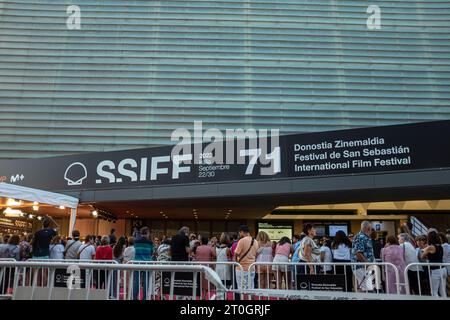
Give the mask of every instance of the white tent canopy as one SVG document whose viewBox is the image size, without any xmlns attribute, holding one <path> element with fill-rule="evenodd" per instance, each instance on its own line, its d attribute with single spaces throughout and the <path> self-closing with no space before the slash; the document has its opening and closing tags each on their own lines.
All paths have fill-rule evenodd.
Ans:
<svg viewBox="0 0 450 320">
<path fill-rule="evenodd" d="M 0 183 L 0 197 L 5 198 L 10 198 L 18 200 L 28 201 L 57 206 L 63 206 L 71 209 L 70 223 L 69 230 L 70 234 L 74 228 L 76 217 L 76 213 L 79 201 L 77 198 L 61 194 L 46 191 L 42 190 L 19 186 L 11 184 L 4 183 Z"/>
<path fill-rule="evenodd" d="M 41 190 L 4 183 L 0 183 L 0 197 L 9 198 L 33 202 L 38 202 L 40 203 L 58 206 L 62 206 L 70 208 L 78 208 L 78 199 L 70 196 L 65 195 Z"/>
</svg>

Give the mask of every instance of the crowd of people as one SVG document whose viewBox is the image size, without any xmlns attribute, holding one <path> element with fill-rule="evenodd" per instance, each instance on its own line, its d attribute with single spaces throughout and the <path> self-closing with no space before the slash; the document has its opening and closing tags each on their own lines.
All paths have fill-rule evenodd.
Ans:
<svg viewBox="0 0 450 320">
<path fill-rule="evenodd" d="M 304 224 L 302 235 L 295 235 L 291 238 L 283 237 L 277 241 L 272 241 L 266 232 L 260 230 L 254 238 L 246 225 L 240 227 L 239 234 L 230 236 L 224 232 L 218 237 L 209 237 L 191 234 L 188 227 L 182 227 L 174 236 L 151 237 L 151 231 L 148 227 L 134 228 L 132 236 L 116 236 L 116 230 L 112 229 L 110 234 L 102 236 L 86 235 L 81 239 L 79 231 L 74 230 L 69 238 L 65 239 L 58 235 L 57 226 L 50 217 L 43 220 L 43 228 L 32 235 L 2 235 L 0 242 L 0 258 L 11 258 L 22 261 L 30 259 L 103 260 L 113 260 L 120 264 L 132 261 L 197 261 L 206 263 L 219 262 L 213 267 L 226 286 L 233 286 L 249 288 L 278 288 L 295 289 L 293 275 L 322 274 L 345 274 L 358 276 L 354 266 L 342 265 L 335 267 L 323 263 L 319 268 L 313 263 L 387 262 L 395 265 L 399 271 L 400 283 L 405 283 L 403 277 L 406 266 L 412 263 L 418 263 L 407 270 L 410 294 L 447 296 L 449 290 L 450 268 L 437 265 L 420 265 L 424 262 L 437 263 L 450 263 L 450 229 L 445 234 L 431 228 L 427 234 L 413 237 L 411 223 L 403 224 L 397 236 L 392 235 L 381 237 L 373 230 L 370 221 L 363 221 L 359 232 L 354 235 L 339 231 L 332 237 L 318 237 L 314 225 Z M 387 268 L 385 283 L 385 292 L 396 293 L 396 275 L 394 271 Z M 357 291 L 352 276 L 346 276 L 346 291 Z M 254 262 L 258 262 L 257 268 L 249 268 Z M 239 265 L 226 264 L 235 260 Z M 140 283 L 133 283 L 137 288 Z M 406 287 L 401 288 L 403 294 Z"/>
</svg>

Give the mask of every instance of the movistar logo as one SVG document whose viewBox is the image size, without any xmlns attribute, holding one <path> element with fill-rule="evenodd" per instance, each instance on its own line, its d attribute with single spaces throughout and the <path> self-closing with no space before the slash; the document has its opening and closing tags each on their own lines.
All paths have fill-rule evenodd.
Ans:
<svg viewBox="0 0 450 320">
<path fill-rule="evenodd" d="M 22 174 L 17 174 L 15 175 L 11 175 L 10 180 L 11 183 L 16 183 L 17 181 L 21 181 L 26 177 Z"/>
</svg>

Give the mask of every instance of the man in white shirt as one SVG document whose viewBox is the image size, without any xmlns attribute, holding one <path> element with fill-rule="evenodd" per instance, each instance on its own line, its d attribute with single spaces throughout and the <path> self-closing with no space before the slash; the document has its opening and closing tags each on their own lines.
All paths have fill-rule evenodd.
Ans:
<svg viewBox="0 0 450 320">
<path fill-rule="evenodd" d="M 88 235 L 87 235 L 85 239 L 85 243 L 80 246 L 78 250 L 78 256 L 80 260 L 94 260 L 95 255 L 96 251 L 94 245 L 94 241 L 95 237 Z"/>
<path fill-rule="evenodd" d="M 403 255 L 406 265 L 413 263 L 419 263 L 418 256 L 416 250 L 413 245 L 409 242 L 410 236 L 406 233 L 402 233 L 398 235 L 398 239 L 400 246 L 403 250 Z M 412 265 L 408 270 L 408 277 L 410 288 L 411 294 L 419 294 L 419 289 L 418 272 L 423 270 L 419 265 Z"/>
</svg>

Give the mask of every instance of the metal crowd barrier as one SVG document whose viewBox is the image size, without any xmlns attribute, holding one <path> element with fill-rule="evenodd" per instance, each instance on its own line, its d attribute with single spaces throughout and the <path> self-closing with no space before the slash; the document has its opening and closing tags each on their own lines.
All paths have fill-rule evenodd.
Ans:
<svg viewBox="0 0 450 320">
<path fill-rule="evenodd" d="M 106 264 L 118 264 L 117 260 L 95 260 L 73 259 L 50 259 L 32 258 L 27 261 L 43 262 L 45 263 L 49 262 L 54 263 L 65 263 L 78 264 L 83 263 Z M 105 272 L 100 272 L 95 270 L 91 273 L 88 269 L 86 274 L 91 277 L 91 282 L 95 284 L 102 284 L 104 287 L 106 282 L 104 280 Z M 19 276 L 23 279 L 25 279 L 25 283 L 29 283 L 29 276 L 33 271 L 30 269 L 24 268 L 19 271 Z M 38 282 L 41 283 L 45 280 L 46 275 L 50 273 L 48 269 L 43 271 L 39 273 L 40 280 L 38 277 Z M 62 277 L 61 273 L 55 277 Z"/>
<path fill-rule="evenodd" d="M 440 299 L 450 299 L 450 263 L 412 263 L 405 267 L 404 274 L 406 292 L 409 296 L 432 297 Z"/>
<path fill-rule="evenodd" d="M 435 300 L 430 296 L 413 296 L 393 294 L 381 294 L 377 293 L 355 292 L 329 291 L 317 291 L 295 290 L 258 289 L 245 289 L 238 292 L 244 297 L 244 300 Z"/>
<path fill-rule="evenodd" d="M 256 262 L 251 265 L 245 275 L 247 286 L 243 289 L 252 290 L 253 288 L 269 290 L 300 291 L 340 291 L 348 293 L 354 292 L 358 293 L 397 294 L 404 292 L 400 274 L 396 266 L 390 263 L 382 262 L 366 263 L 346 262 L 294 263 L 290 262 L 278 263 L 274 263 Z"/>
<path fill-rule="evenodd" d="M 283 299 L 291 300 L 302 299 L 407 299 L 411 300 L 444 299 L 444 280 L 448 281 L 444 274 L 450 264 L 409 264 L 404 271 L 405 283 L 401 283 L 401 277 L 396 267 L 389 263 L 254 263 L 240 276 L 247 280 L 239 285 L 226 286 L 218 273 L 212 269 L 224 266 L 243 271 L 241 266 L 234 262 L 179 262 L 137 261 L 126 264 L 101 261 L 62 261 L 42 260 L 16 261 L 9 259 L 0 261 L 0 298 L 7 298 L 19 300 L 67 300 L 98 300 L 140 300 L 181 299 L 185 300 L 214 299 L 233 300 L 238 298 L 255 300 L 264 299 L 276 300 Z M 411 274 L 417 277 L 416 272 L 423 272 L 430 267 L 438 267 L 439 273 L 435 271 L 435 282 L 442 286 L 437 291 L 440 296 L 424 293 L 422 282 L 417 294 L 410 293 L 411 287 Z M 251 288 L 252 273 L 257 274 L 256 289 Z M 264 287 L 261 283 L 261 274 L 271 278 Z M 433 270 L 429 269 L 429 279 L 433 280 Z M 389 287 L 394 288 L 394 292 L 387 291 Z M 417 271 L 415 267 L 420 267 L 422 271 Z M 441 274 L 440 278 L 436 279 L 436 274 Z"/>
<path fill-rule="evenodd" d="M 115 260 L 92 260 L 86 259 L 88 260 L 80 259 L 46 259 L 36 258 L 32 258 L 26 261 L 46 262 L 50 262 L 55 263 L 59 262 L 64 263 L 70 262 L 71 263 L 103 263 L 107 264 L 110 263 L 117 264 L 119 263 Z M 16 261 L 13 259 L 12 259 L 12 260 Z"/>
<path fill-rule="evenodd" d="M 227 289 L 230 295 L 232 290 L 236 290 L 242 287 L 243 280 L 242 278 L 238 284 L 236 277 L 236 273 L 244 269 L 242 267 L 239 263 L 232 261 L 227 262 L 207 261 L 142 261 L 132 260 L 127 263 L 148 265 L 157 264 L 184 265 L 201 265 L 209 267 L 216 272 L 222 283 Z M 215 294 L 214 285 L 209 280 L 204 277 L 201 277 L 197 280 L 199 281 L 199 286 L 202 290 L 202 294 L 200 294 L 200 299 L 207 299 Z M 160 281 L 162 274 L 157 272 L 156 277 L 156 291 L 161 289 Z"/>
<path fill-rule="evenodd" d="M 12 282 L 12 276 L 14 271 L 9 268 L 0 268 L 0 299 L 5 298 L 3 297 L 8 297 L 9 291 L 9 286 Z M 5 262 L 10 261 L 14 262 L 17 261 L 13 258 L 0 258 L 0 262 Z"/>
<path fill-rule="evenodd" d="M 212 299 L 225 299 L 226 289 L 221 280 L 215 272 L 206 266 L 198 265 L 152 264 L 145 265 L 139 264 L 93 263 L 54 262 L 48 261 L 26 261 L 22 262 L 10 261 L 0 261 L 0 270 L 15 270 L 8 279 L 7 283 L 0 283 L 9 290 L 4 295 L 16 300 L 121 300 L 129 299 L 148 300 L 162 298 L 155 291 L 155 275 L 159 272 L 164 274 L 164 287 L 168 290 L 165 299 L 173 300 L 175 296 L 176 274 L 191 275 L 181 281 L 184 291 L 180 296 L 187 299 L 197 299 L 199 285 L 197 281 L 199 276 L 203 276 L 214 287 L 215 295 L 207 298 Z M 101 275 L 96 278 L 96 273 Z M 11 278 L 13 283 L 11 287 Z"/>
</svg>

